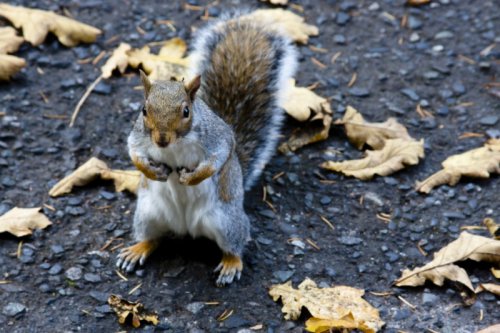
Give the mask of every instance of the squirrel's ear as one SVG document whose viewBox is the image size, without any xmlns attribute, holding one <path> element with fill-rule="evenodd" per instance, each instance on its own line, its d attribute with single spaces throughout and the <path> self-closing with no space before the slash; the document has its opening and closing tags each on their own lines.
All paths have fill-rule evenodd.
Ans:
<svg viewBox="0 0 500 333">
<path fill-rule="evenodd" d="M 201 82 L 201 77 L 202 76 L 198 75 L 188 83 L 185 87 L 188 94 L 191 100 L 192 101 L 193 101 L 196 93 L 200 86 Z"/>
<path fill-rule="evenodd" d="M 138 71 L 140 71 L 140 75 L 143 86 L 144 86 L 145 96 L 147 98 L 149 94 L 151 87 L 151 82 L 145 73 L 141 70 Z"/>
</svg>

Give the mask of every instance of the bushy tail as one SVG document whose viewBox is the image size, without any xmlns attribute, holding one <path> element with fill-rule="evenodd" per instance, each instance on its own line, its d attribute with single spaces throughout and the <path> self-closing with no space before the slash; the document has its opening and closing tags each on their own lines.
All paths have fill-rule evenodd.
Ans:
<svg viewBox="0 0 500 333">
<path fill-rule="evenodd" d="M 193 53 L 193 72 L 201 76 L 201 87 L 198 94 L 212 110 L 234 128 L 237 145 L 236 150 L 242 167 L 245 189 L 249 189 L 262 172 L 265 166 L 275 151 L 284 113 L 281 107 L 288 85 L 288 79 L 294 74 L 296 65 L 296 51 L 288 40 L 277 32 L 269 32 L 253 23 L 235 17 L 216 22 L 198 32 Z"/>
</svg>

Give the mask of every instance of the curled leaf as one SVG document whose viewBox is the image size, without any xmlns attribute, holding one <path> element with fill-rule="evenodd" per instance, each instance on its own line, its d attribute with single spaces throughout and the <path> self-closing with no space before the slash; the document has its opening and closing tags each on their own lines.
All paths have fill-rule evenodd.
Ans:
<svg viewBox="0 0 500 333">
<path fill-rule="evenodd" d="M 138 302 L 132 302 L 125 300 L 120 297 L 116 295 L 110 295 L 108 299 L 108 303 L 118 316 L 118 320 L 120 324 L 125 324 L 128 318 L 130 318 L 131 323 L 134 328 L 140 327 L 142 321 L 156 325 L 159 323 L 158 316 L 156 313 L 145 312 L 144 305 Z"/>
<path fill-rule="evenodd" d="M 363 180 L 368 180 L 374 177 L 375 175 L 386 176 L 402 169 L 407 165 L 414 165 L 418 164 L 420 158 L 424 158 L 424 143 L 423 139 L 419 141 L 409 141 L 402 139 L 388 139 L 382 149 L 378 150 L 370 150 L 366 151 L 366 158 L 355 160 L 349 160 L 340 162 L 328 161 L 321 164 L 322 168 L 338 172 Z"/>
<path fill-rule="evenodd" d="M 285 319 L 297 320 L 301 313 L 302 307 L 306 307 L 313 317 L 306 324 L 306 329 L 312 332 L 323 332 L 320 328 L 354 328 L 370 333 L 378 331 L 385 323 L 380 319 L 378 311 L 362 298 L 365 291 L 347 286 L 337 286 L 329 288 L 318 288 L 315 282 L 307 278 L 298 286 L 298 289 L 294 289 L 290 281 L 284 284 L 274 285 L 271 287 L 269 293 L 276 302 L 280 297 L 283 303 L 282 311 L 285 315 Z"/>
<path fill-rule="evenodd" d="M 7 232 L 19 237 L 32 234 L 32 229 L 43 229 L 52 224 L 48 218 L 44 214 L 40 212 L 41 207 L 31 208 L 21 208 L 15 207 L 0 217 L 0 233 Z"/>
<path fill-rule="evenodd" d="M 317 36 L 319 32 L 318 28 L 313 25 L 306 24 L 303 18 L 290 11 L 278 8 L 279 9 L 263 9 L 254 11 L 239 18 L 242 20 L 246 20 L 260 24 L 284 34 L 294 41 L 303 44 L 307 44 L 309 36 Z"/>
<path fill-rule="evenodd" d="M 426 265 L 411 270 L 407 269 L 404 270 L 401 277 L 395 281 L 395 286 L 421 286 L 428 280 L 441 287 L 446 279 L 457 282 L 466 287 L 473 293 L 474 289 L 467 273 L 464 269 L 454 264 L 457 262 L 469 259 L 476 261 L 500 262 L 500 241 L 484 237 L 471 234 L 467 232 L 462 232 L 458 238 L 434 254 L 434 259 Z"/>
<path fill-rule="evenodd" d="M 21 70 L 26 64 L 25 60 L 21 58 L 9 55 L 0 54 L 0 80 L 9 80 L 11 76 Z"/>
<path fill-rule="evenodd" d="M 495 140 L 491 139 L 483 147 L 470 150 L 464 153 L 455 155 L 449 157 L 442 163 L 443 169 L 432 175 L 421 182 L 417 182 L 416 190 L 420 192 L 429 193 L 435 187 L 444 184 L 452 186 L 457 184 L 462 176 L 482 178 L 489 178 L 491 173 L 500 173 L 500 140 Z"/>
<path fill-rule="evenodd" d="M 23 43 L 24 39 L 18 36 L 15 29 L 11 27 L 0 27 L 0 54 L 5 54 L 14 52 L 18 50 L 20 45 Z"/>
<path fill-rule="evenodd" d="M 136 194 L 140 180 L 140 172 L 135 170 L 113 170 L 108 167 L 106 163 L 94 157 L 91 158 L 76 170 L 53 186 L 49 192 L 50 196 L 55 197 L 63 195 L 71 192 L 74 186 L 83 186 L 99 178 L 114 181 L 116 191 L 120 192 L 126 190 Z"/>
</svg>

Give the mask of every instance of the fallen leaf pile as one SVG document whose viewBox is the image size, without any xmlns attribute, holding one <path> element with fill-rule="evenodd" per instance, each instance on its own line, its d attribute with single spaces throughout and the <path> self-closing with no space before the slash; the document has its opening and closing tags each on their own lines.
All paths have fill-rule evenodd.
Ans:
<svg viewBox="0 0 500 333">
<path fill-rule="evenodd" d="M 50 196 L 55 197 L 70 193 L 74 186 L 83 186 L 99 178 L 106 180 L 113 180 L 116 191 L 120 192 L 126 190 L 135 194 L 138 188 L 140 180 L 140 172 L 136 170 L 118 170 L 110 169 L 106 164 L 106 163 L 94 157 L 91 158 L 76 170 L 53 186 L 49 193 Z"/>
<path fill-rule="evenodd" d="M 8 232 L 15 236 L 20 237 L 32 234 L 32 229 L 43 229 L 52 224 L 44 214 L 40 212 L 41 207 L 33 208 L 21 208 L 15 207 L 0 217 L 0 233 Z"/>
<path fill-rule="evenodd" d="M 48 32 L 54 33 L 62 44 L 69 47 L 75 46 L 81 42 L 88 43 L 94 42 L 101 31 L 89 25 L 84 24 L 72 19 L 47 11 L 9 5 L 4 3 L 0 3 L 0 16 L 6 18 L 17 28 L 22 28 L 24 38 L 17 36 L 16 31 L 9 27 L 0 27 L 0 80 L 8 80 L 13 75 L 26 65 L 25 59 L 6 54 L 17 51 L 20 45 L 25 40 L 36 46 L 41 44 L 45 39 Z"/>
<path fill-rule="evenodd" d="M 9 80 L 12 75 L 16 73 L 22 68 L 26 65 L 25 60 L 21 58 L 9 55 L 6 53 L 11 53 L 17 51 L 19 47 L 24 40 L 22 37 L 17 36 L 15 29 L 8 27 L 0 27 L 0 80 Z"/>
<path fill-rule="evenodd" d="M 497 240 L 471 234 L 467 232 L 462 232 L 458 238 L 434 254 L 434 259 L 426 265 L 411 270 L 405 269 L 399 279 L 395 281 L 395 286 L 421 286 L 428 280 L 441 287 L 445 280 L 454 281 L 467 288 L 469 294 L 474 294 L 475 290 L 467 273 L 464 269 L 456 265 L 457 262 L 466 260 L 483 261 L 490 262 L 496 264 L 500 264 L 500 240 Z M 488 290 L 489 286 L 482 288 Z"/>
<path fill-rule="evenodd" d="M 376 332 L 381 329 L 384 323 L 379 316 L 378 310 L 374 308 L 362 298 L 365 291 L 347 286 L 337 286 L 329 288 L 318 288 L 315 282 L 307 278 L 298 286 L 298 289 L 294 289 L 290 281 L 284 284 L 274 285 L 270 288 L 269 293 L 275 302 L 281 297 L 283 304 L 282 312 L 285 314 L 285 319 L 290 319 L 295 320 L 299 318 L 303 306 L 311 313 L 312 317 L 306 321 L 306 330 L 317 333 L 324 332 L 328 332 L 334 329 L 346 329 L 350 330 L 357 329 L 367 333 L 371 333 Z"/>
<path fill-rule="evenodd" d="M 332 113 L 329 101 L 325 98 L 319 96 L 312 91 L 304 87 L 299 87 L 295 86 L 295 80 L 291 80 L 289 90 L 288 96 L 283 107 L 287 113 L 297 120 L 303 122 L 308 121 L 308 124 L 294 133 L 288 141 L 283 143 L 279 148 L 280 152 L 285 153 L 296 150 L 308 144 L 327 139 L 332 121 Z"/>
<path fill-rule="evenodd" d="M 489 178 L 491 173 L 500 173 L 500 139 L 491 139 L 482 147 L 474 149 L 461 154 L 450 156 L 442 163 L 443 169 L 432 175 L 423 181 L 417 183 L 417 191 L 425 193 L 429 193 L 434 187 L 444 184 L 447 184 L 452 186 L 458 183 L 462 176 L 482 178 Z"/>
<path fill-rule="evenodd" d="M 132 326 L 135 328 L 139 328 L 142 320 L 153 325 L 157 325 L 159 321 L 157 313 L 149 313 L 144 310 L 144 305 L 138 302 L 131 302 L 123 299 L 118 296 L 114 295 L 110 295 L 108 299 L 108 303 L 118 316 L 118 320 L 120 324 L 125 324 L 128 318 L 130 318 Z"/>
<path fill-rule="evenodd" d="M 358 149 L 362 149 L 366 144 L 374 149 L 366 151 L 366 155 L 363 159 L 338 162 L 328 161 L 322 164 L 321 167 L 363 180 L 370 180 L 374 175 L 386 176 L 402 169 L 407 165 L 414 165 L 418 164 L 419 160 L 424 157 L 424 140 L 417 141 L 410 136 L 405 127 L 397 122 L 394 118 L 390 118 L 386 121 L 382 123 L 372 123 L 365 121 L 361 114 L 352 107 L 348 106 L 343 119 L 335 123 L 338 124 L 343 124 L 350 142 L 354 144 Z"/>
</svg>

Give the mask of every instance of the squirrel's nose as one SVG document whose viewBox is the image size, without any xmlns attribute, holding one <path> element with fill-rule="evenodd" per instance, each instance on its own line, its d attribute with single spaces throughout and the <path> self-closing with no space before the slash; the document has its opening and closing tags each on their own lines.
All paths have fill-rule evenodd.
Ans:
<svg viewBox="0 0 500 333">
<path fill-rule="evenodd" d="M 167 147 L 169 143 L 165 138 L 160 138 L 162 139 L 159 139 L 156 143 L 158 146 L 163 148 Z"/>
</svg>

